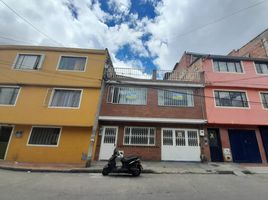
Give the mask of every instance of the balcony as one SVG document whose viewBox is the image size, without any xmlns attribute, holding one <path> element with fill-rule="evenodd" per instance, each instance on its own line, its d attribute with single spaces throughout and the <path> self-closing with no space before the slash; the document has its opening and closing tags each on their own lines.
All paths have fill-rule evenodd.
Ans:
<svg viewBox="0 0 268 200">
<path fill-rule="evenodd" d="M 183 82 L 188 82 L 199 83 L 203 82 L 203 73 L 199 72 L 189 72 L 183 71 L 177 72 L 179 71 L 165 70 L 154 70 L 148 71 L 143 69 L 137 68 L 107 68 L 105 74 L 107 79 L 110 80 L 120 80 L 145 81 L 163 81 L 178 82 L 176 81 Z"/>
</svg>

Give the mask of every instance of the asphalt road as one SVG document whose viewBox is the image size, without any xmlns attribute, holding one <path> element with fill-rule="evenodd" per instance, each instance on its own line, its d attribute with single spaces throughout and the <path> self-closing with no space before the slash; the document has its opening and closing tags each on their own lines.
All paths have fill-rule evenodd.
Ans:
<svg viewBox="0 0 268 200">
<path fill-rule="evenodd" d="M 140 177 L 120 176 L 112 176 L 104 177 L 99 174 L 86 174 L 40 173 L 15 172 L 11 171 L 0 170 L 0 200 L 43 200 L 52 199 L 77 200 L 81 199 L 92 200 L 100 200 L 104 199 L 115 200 L 141 200 L 145 199 L 160 200 L 180 199 L 187 200 L 224 200 L 228 199 L 237 200 L 268 200 L 268 175 L 249 175 L 245 176 L 225 175 L 204 175 L 190 174 L 186 175 L 168 174 L 144 174 Z"/>
</svg>

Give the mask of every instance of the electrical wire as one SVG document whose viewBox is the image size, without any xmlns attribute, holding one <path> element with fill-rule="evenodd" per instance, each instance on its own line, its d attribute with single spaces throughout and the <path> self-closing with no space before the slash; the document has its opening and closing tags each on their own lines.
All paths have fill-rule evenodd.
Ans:
<svg viewBox="0 0 268 200">
<path fill-rule="evenodd" d="M 14 9 L 4 1 L 2 0 L 0 0 L 1 3 L 5 6 L 17 16 L 20 18 L 34 29 L 42 35 L 54 42 L 56 44 L 57 44 L 61 46 L 65 46 L 64 45 L 57 41 L 52 38 L 45 33 L 41 31 L 28 20 L 20 14 Z"/>
</svg>

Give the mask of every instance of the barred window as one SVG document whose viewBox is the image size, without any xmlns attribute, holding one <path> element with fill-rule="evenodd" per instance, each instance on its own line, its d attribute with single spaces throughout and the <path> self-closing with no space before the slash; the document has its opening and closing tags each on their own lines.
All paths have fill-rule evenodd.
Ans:
<svg viewBox="0 0 268 200">
<path fill-rule="evenodd" d="M 256 70 L 258 74 L 268 74 L 268 63 L 263 63 L 255 62 L 255 64 Z"/>
<path fill-rule="evenodd" d="M 217 106 L 230 107 L 249 107 L 245 92 L 229 91 L 215 91 L 215 96 L 216 104 Z"/>
<path fill-rule="evenodd" d="M 18 87 L 0 87 L 0 105 L 14 105 L 16 101 L 18 95 L 19 89 Z"/>
<path fill-rule="evenodd" d="M 79 107 L 81 96 L 81 92 L 82 90 L 61 89 L 54 89 L 54 90 L 50 105 L 52 107 L 68 107 L 75 108 Z"/>
<path fill-rule="evenodd" d="M 148 146 L 156 144 L 155 143 L 155 128 L 141 127 L 125 127 L 124 138 L 124 144 L 127 145 L 148 145 Z"/>
<path fill-rule="evenodd" d="M 147 90 L 146 88 L 132 87 L 121 87 L 111 86 L 109 89 L 108 97 L 107 101 L 110 103 L 121 104 L 143 105 L 146 105 L 147 99 Z"/>
<path fill-rule="evenodd" d="M 239 61 L 225 61 L 217 60 L 213 60 L 214 68 L 215 71 L 220 72 L 229 72 L 238 73 L 242 73 L 243 71 L 242 67 Z"/>
<path fill-rule="evenodd" d="M 163 106 L 175 106 L 186 107 L 190 107 L 194 105 L 193 98 L 193 91 L 189 90 L 171 90 L 173 91 L 165 90 L 158 90 L 158 105 Z"/>
<path fill-rule="evenodd" d="M 62 70 L 79 71 L 84 71 L 86 62 L 86 57 L 79 57 L 65 56 L 61 56 L 59 65 L 58 69 Z"/>
<path fill-rule="evenodd" d="M 62 129 L 58 128 L 51 128 L 37 127 L 33 127 L 32 130 L 28 144 L 35 145 L 47 145 L 56 146 L 58 143 L 60 131 Z"/>
<path fill-rule="evenodd" d="M 264 108 L 268 108 L 268 93 L 265 93 L 261 92 L 261 96 L 262 102 Z"/>
</svg>

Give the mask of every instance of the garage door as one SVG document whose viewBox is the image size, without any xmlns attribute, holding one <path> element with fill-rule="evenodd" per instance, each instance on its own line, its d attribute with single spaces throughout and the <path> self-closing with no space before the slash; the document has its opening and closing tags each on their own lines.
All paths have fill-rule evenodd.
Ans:
<svg viewBox="0 0 268 200">
<path fill-rule="evenodd" d="M 234 162 L 243 163 L 261 163 L 261 159 L 257 141 L 255 132 L 256 131 L 252 130 L 251 130 L 229 129 L 231 130 L 228 130 L 231 148 L 233 159 Z"/>
<path fill-rule="evenodd" d="M 162 131 L 162 143 L 161 156 L 162 160 L 177 161 L 200 161 L 200 152 L 199 139 L 198 130 L 194 129 L 179 129 L 167 128 L 163 128 Z"/>
</svg>

